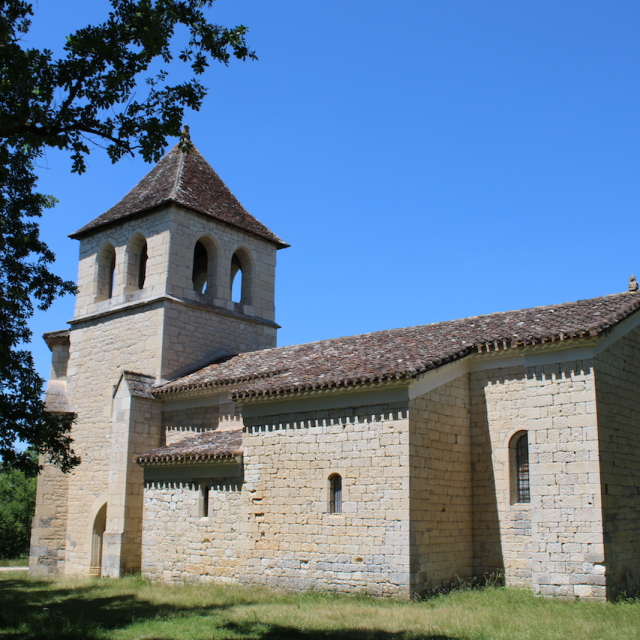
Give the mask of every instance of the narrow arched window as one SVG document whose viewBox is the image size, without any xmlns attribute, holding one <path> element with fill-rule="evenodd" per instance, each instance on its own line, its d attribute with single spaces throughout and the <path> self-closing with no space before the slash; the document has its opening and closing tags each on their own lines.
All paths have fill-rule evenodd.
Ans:
<svg viewBox="0 0 640 640">
<path fill-rule="evenodd" d="M 143 289 L 145 284 L 146 276 L 146 270 L 148 257 L 147 248 L 147 243 L 145 242 L 141 250 L 139 260 L 138 285 L 138 289 Z"/>
<path fill-rule="evenodd" d="M 330 488 L 329 513 L 338 514 L 342 513 L 342 477 L 338 474 L 334 474 L 329 478 Z"/>
<path fill-rule="evenodd" d="M 231 282 L 230 286 L 231 290 L 231 300 L 234 302 L 242 302 L 242 281 L 243 277 L 241 261 L 236 254 L 234 254 L 231 263 Z"/>
<path fill-rule="evenodd" d="M 126 245 L 123 257 L 123 288 L 121 293 L 127 294 L 135 292 L 144 288 L 146 280 L 148 253 L 148 247 L 146 238 L 142 233 L 136 232 L 129 240 Z"/>
<path fill-rule="evenodd" d="M 205 482 L 201 486 L 201 506 L 200 513 L 201 517 L 209 517 L 209 494 L 210 488 Z"/>
<path fill-rule="evenodd" d="M 96 269 L 93 282 L 94 290 L 93 302 L 102 302 L 111 298 L 115 295 L 119 295 L 123 293 L 121 283 L 116 281 L 116 251 L 114 247 L 110 242 L 106 242 L 96 254 Z"/>
<path fill-rule="evenodd" d="M 516 442 L 515 449 L 515 462 L 517 502 L 522 503 L 530 503 L 530 497 L 529 459 L 528 444 L 528 435 L 526 432 L 519 436 Z"/>
<path fill-rule="evenodd" d="M 192 279 L 194 290 L 199 293 L 205 293 L 207 289 L 208 267 L 208 252 L 202 242 L 198 241 L 195 246 L 194 251 L 193 270 Z"/>
<path fill-rule="evenodd" d="M 116 259 L 116 253 L 115 249 L 111 243 L 106 243 L 99 251 L 96 256 L 97 264 L 96 276 L 94 281 L 95 291 L 94 302 L 101 302 L 111 298 L 114 294 L 115 279 Z"/>
<path fill-rule="evenodd" d="M 113 294 L 115 276 L 116 260 L 115 251 L 114 251 L 110 261 L 109 272 L 109 277 L 107 293 L 107 298 L 112 298 Z"/>
</svg>

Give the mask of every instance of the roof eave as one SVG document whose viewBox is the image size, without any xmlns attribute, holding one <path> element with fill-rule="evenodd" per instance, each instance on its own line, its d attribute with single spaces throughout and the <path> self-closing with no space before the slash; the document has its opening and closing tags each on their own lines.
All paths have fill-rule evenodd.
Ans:
<svg viewBox="0 0 640 640">
<path fill-rule="evenodd" d="M 163 458 L 160 456 L 149 459 L 141 459 L 142 456 L 135 458 L 135 462 L 142 467 L 152 466 L 169 465 L 174 466 L 178 465 L 187 466 L 191 465 L 214 464 L 228 463 L 230 461 L 237 463 L 241 463 L 243 453 L 241 449 L 230 453 L 210 456 L 203 456 L 196 458 L 182 456 L 178 456 L 174 458 Z"/>
<path fill-rule="evenodd" d="M 82 228 L 68 235 L 70 239 L 79 240 L 107 227 L 120 223 L 124 220 L 129 220 L 133 217 L 140 216 L 153 212 L 169 204 L 174 204 L 184 209 L 237 229 L 256 237 L 276 245 L 278 250 L 291 247 L 291 245 L 283 241 L 277 235 L 273 234 L 277 240 L 268 237 L 222 219 L 215 215 L 196 208 L 187 206 L 176 199 L 172 198 L 168 198 L 153 206 L 131 212 L 124 215 L 115 220 L 110 220 L 87 229 Z"/>
</svg>

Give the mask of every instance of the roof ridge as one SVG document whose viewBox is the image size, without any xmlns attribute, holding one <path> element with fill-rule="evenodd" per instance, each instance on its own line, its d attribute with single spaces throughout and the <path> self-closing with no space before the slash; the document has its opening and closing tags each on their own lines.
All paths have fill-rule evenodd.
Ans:
<svg viewBox="0 0 640 640">
<path fill-rule="evenodd" d="M 170 152 L 171 153 L 177 148 L 180 152 L 179 165 L 177 170 L 173 188 L 170 194 L 169 198 L 173 200 L 177 198 L 178 185 L 181 184 L 182 178 L 182 173 L 184 165 L 184 156 L 190 152 L 182 151 L 177 143 Z M 194 150 L 198 151 L 194 144 L 193 146 Z"/>
</svg>

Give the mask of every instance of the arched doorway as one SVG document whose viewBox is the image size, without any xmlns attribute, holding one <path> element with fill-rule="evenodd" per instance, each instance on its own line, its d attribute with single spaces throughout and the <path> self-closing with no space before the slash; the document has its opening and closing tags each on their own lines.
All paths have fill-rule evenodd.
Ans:
<svg viewBox="0 0 640 640">
<path fill-rule="evenodd" d="M 102 556 L 103 542 L 103 537 L 106 526 L 106 518 L 107 504 L 105 503 L 98 512 L 95 519 L 92 532 L 91 549 L 90 576 L 95 577 L 101 577 Z"/>
</svg>

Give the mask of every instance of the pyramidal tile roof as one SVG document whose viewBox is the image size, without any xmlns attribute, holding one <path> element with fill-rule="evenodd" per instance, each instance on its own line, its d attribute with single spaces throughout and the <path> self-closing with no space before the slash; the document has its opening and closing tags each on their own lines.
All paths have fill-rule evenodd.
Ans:
<svg viewBox="0 0 640 640">
<path fill-rule="evenodd" d="M 172 202 L 203 215 L 220 221 L 272 242 L 281 249 L 290 246 L 261 223 L 245 209 L 194 145 L 189 153 L 183 153 L 176 144 L 144 178 L 113 207 L 68 237 L 78 239 L 90 232 L 133 215 L 147 211 L 166 203 Z"/>
</svg>

